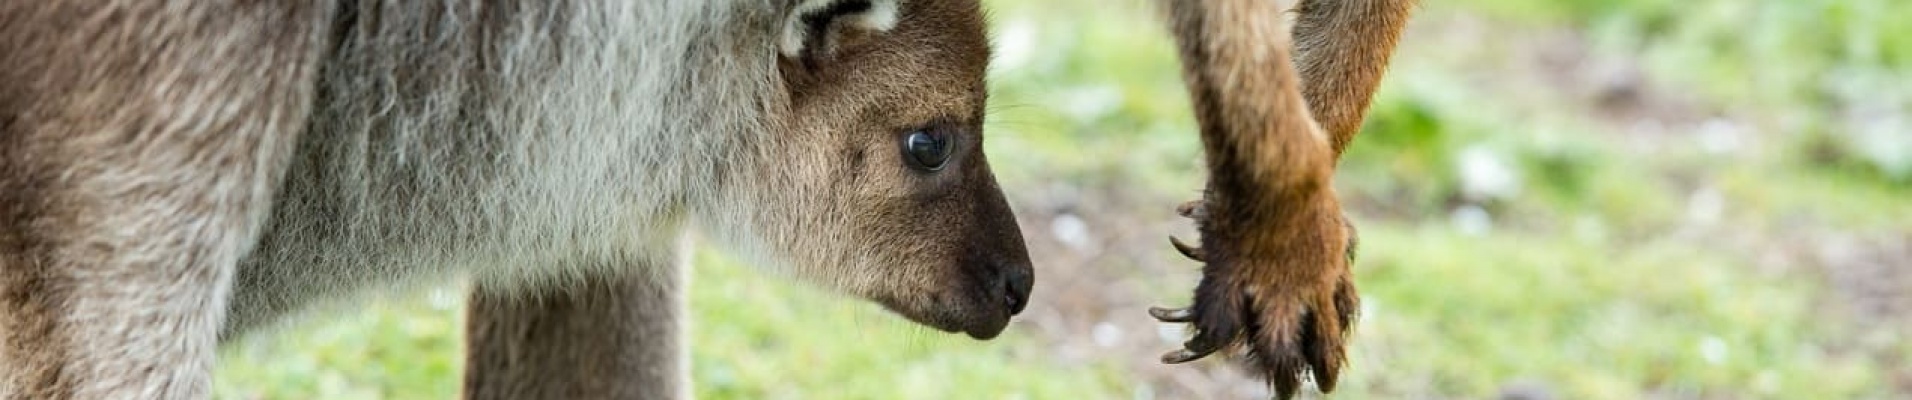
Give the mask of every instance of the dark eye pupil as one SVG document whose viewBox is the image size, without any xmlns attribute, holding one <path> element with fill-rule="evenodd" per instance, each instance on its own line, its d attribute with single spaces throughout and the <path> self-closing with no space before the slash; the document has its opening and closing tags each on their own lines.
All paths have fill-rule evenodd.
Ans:
<svg viewBox="0 0 1912 400">
<path fill-rule="evenodd" d="M 941 169 L 949 156 L 948 140 L 942 135 L 923 131 L 909 133 L 905 140 L 904 147 L 907 156 L 915 168 L 933 171 Z"/>
</svg>

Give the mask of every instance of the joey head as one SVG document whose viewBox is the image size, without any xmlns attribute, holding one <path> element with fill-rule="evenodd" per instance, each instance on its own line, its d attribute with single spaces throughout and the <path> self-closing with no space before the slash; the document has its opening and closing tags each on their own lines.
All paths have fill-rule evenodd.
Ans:
<svg viewBox="0 0 1912 400">
<path fill-rule="evenodd" d="M 989 55 L 983 22 L 974 2 L 901 1 L 903 18 L 882 35 L 856 31 L 855 26 L 803 26 L 833 45 L 795 50 L 786 47 L 777 69 L 789 89 L 789 113 L 774 122 L 785 134 L 772 138 L 774 151 L 751 172 L 760 185 L 740 185 L 728 198 L 756 206 L 728 205 L 733 209 L 758 209 L 747 217 L 755 227 L 728 231 L 756 233 L 769 260 L 787 260 L 793 273 L 873 300 L 919 323 L 980 338 L 994 337 L 1025 304 L 1034 276 L 1017 224 L 989 168 L 983 149 L 984 76 Z"/>
</svg>

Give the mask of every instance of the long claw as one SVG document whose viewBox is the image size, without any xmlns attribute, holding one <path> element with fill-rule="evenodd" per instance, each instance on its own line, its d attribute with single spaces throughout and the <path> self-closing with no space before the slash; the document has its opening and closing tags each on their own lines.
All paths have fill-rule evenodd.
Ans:
<svg viewBox="0 0 1912 400">
<path fill-rule="evenodd" d="M 1161 322 L 1176 323 L 1182 323 L 1193 322 L 1195 319 L 1194 313 L 1188 308 L 1173 309 L 1158 307 L 1150 307 L 1149 314 Z"/>
<path fill-rule="evenodd" d="M 1199 359 L 1208 355 L 1213 352 L 1200 352 L 1188 349 L 1180 349 L 1164 354 L 1161 358 L 1162 362 L 1168 364 L 1180 364 Z"/>
<path fill-rule="evenodd" d="M 1193 219 L 1202 220 L 1207 218 L 1206 208 L 1203 200 L 1193 200 L 1181 204 L 1176 207 L 1177 214 L 1184 217 Z"/>
<path fill-rule="evenodd" d="M 1187 257 L 1193 260 L 1204 262 L 1206 261 L 1205 256 L 1201 249 L 1183 242 L 1174 236 L 1170 236 L 1169 239 L 1174 248 Z"/>
<path fill-rule="evenodd" d="M 1269 377 L 1276 391 L 1276 399 L 1290 399 L 1294 398 L 1300 388 L 1300 376 L 1294 371 L 1276 371 L 1274 375 Z"/>
</svg>

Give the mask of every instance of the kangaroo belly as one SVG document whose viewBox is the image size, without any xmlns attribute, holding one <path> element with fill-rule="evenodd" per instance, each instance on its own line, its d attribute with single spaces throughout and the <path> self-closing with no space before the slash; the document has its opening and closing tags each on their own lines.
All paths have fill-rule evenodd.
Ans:
<svg viewBox="0 0 1912 400">
<path fill-rule="evenodd" d="M 617 268 L 618 261 L 667 252 L 681 224 L 683 204 L 703 192 L 740 126 L 754 125 L 750 94 L 767 71 L 739 67 L 740 52 L 710 50 L 769 24 L 719 2 L 654 5 L 549 3 L 503 5 L 490 2 L 392 2 L 340 13 L 334 49 L 320 75 L 314 109 L 277 196 L 267 230 L 236 276 L 228 332 L 242 331 L 328 294 L 362 292 L 368 288 L 438 281 L 457 275 L 529 275 L 511 281 L 537 281 L 595 268 Z"/>
</svg>

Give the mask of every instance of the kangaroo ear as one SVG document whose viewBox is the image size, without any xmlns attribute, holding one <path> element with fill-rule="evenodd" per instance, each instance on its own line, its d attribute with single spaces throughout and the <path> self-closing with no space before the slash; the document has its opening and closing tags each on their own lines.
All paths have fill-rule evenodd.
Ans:
<svg viewBox="0 0 1912 400">
<path fill-rule="evenodd" d="M 874 37 L 895 27 L 899 19 L 898 0 L 799 0 L 798 4 L 786 18 L 779 44 L 781 56 L 812 68 L 833 60 L 837 56 Z"/>
</svg>

